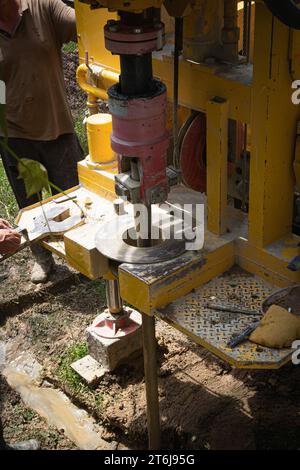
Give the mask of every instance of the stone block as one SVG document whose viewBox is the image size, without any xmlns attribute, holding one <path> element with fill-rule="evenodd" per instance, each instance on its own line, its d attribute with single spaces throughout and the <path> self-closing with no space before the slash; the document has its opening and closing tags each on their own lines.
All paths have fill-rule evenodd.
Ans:
<svg viewBox="0 0 300 470">
<path fill-rule="evenodd" d="M 91 326 L 86 329 L 89 353 L 103 368 L 109 371 L 113 371 L 118 366 L 123 363 L 133 354 L 142 351 L 142 326 L 141 328 L 142 321 L 141 314 L 135 310 L 124 307 L 130 314 L 130 318 L 138 324 L 138 328 L 134 331 L 124 336 L 120 336 L 117 338 L 108 338 L 102 337 L 97 334 L 95 326 L 101 319 L 101 314 L 97 317 Z"/>
<path fill-rule="evenodd" d="M 80 377 L 84 379 L 87 384 L 92 386 L 96 386 L 104 375 L 107 370 L 100 365 L 94 358 L 88 355 L 78 360 L 71 364 L 71 368 L 80 375 Z"/>
</svg>

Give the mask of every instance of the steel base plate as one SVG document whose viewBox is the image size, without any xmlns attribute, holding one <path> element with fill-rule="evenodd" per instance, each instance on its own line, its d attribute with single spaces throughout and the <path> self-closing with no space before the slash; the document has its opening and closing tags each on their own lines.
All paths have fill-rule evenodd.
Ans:
<svg viewBox="0 0 300 470">
<path fill-rule="evenodd" d="M 98 251 L 109 259 L 122 263 L 139 264 L 154 264 L 176 258 L 185 252 L 186 243 L 185 240 L 169 239 L 163 239 L 160 244 L 149 247 L 140 248 L 127 243 L 123 237 L 128 231 L 133 229 L 134 222 L 132 216 L 128 215 L 123 215 L 110 220 L 102 225 L 96 235 L 95 240 L 96 247 Z"/>
<path fill-rule="evenodd" d="M 243 309 L 261 311 L 262 302 L 277 289 L 261 279 L 243 271 L 239 268 L 234 268 L 230 272 L 200 287 L 194 292 L 158 311 L 158 316 L 165 321 L 181 331 L 198 343 L 226 361 L 239 368 L 279 368 L 289 360 L 292 353 L 292 349 L 274 349 L 263 347 L 247 341 L 232 349 L 227 344 L 232 336 L 245 330 L 249 325 L 258 321 L 258 317 L 254 315 L 239 314 L 212 310 L 207 307 L 208 301 L 226 306 L 234 305 Z"/>
</svg>

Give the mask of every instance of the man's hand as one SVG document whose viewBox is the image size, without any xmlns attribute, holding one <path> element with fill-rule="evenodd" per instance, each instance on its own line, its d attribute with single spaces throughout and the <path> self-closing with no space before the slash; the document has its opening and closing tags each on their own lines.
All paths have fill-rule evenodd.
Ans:
<svg viewBox="0 0 300 470">
<path fill-rule="evenodd" d="M 4 219 L 0 218 L 0 230 L 5 229 L 12 229 L 12 227 L 9 222 Z"/>
<path fill-rule="evenodd" d="M 15 252 L 19 247 L 21 242 L 21 238 L 20 234 L 9 228 L 5 228 L 0 230 L 0 254 L 2 255 L 11 254 Z"/>
</svg>

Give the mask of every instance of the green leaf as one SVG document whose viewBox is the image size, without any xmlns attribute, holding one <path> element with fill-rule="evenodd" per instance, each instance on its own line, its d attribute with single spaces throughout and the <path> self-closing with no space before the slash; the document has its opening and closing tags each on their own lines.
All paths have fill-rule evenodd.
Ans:
<svg viewBox="0 0 300 470">
<path fill-rule="evenodd" d="M 18 168 L 19 174 L 18 179 L 23 179 L 25 186 L 27 198 L 37 193 L 41 193 L 43 189 L 49 190 L 49 185 L 48 174 L 46 168 L 40 163 L 30 159 L 23 158 L 19 159 Z"/>
</svg>

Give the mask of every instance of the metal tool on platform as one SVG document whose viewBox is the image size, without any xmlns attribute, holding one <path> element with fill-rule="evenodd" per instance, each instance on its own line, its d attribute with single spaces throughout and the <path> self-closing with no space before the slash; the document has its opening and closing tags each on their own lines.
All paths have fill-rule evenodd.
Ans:
<svg viewBox="0 0 300 470">
<path fill-rule="evenodd" d="M 212 310 L 223 312 L 228 312 L 245 315 L 250 315 L 261 316 L 262 314 L 261 312 L 257 311 L 244 309 L 236 306 L 231 305 L 231 306 L 215 304 L 213 303 L 207 303 L 206 307 Z"/>
<path fill-rule="evenodd" d="M 255 322 L 257 323 L 254 323 L 248 327 L 242 332 L 240 334 L 236 334 L 232 336 L 232 337 L 228 343 L 228 345 L 230 348 L 234 348 L 240 344 L 244 341 L 248 339 L 253 331 L 258 327 L 259 323 L 260 322 Z"/>
</svg>

